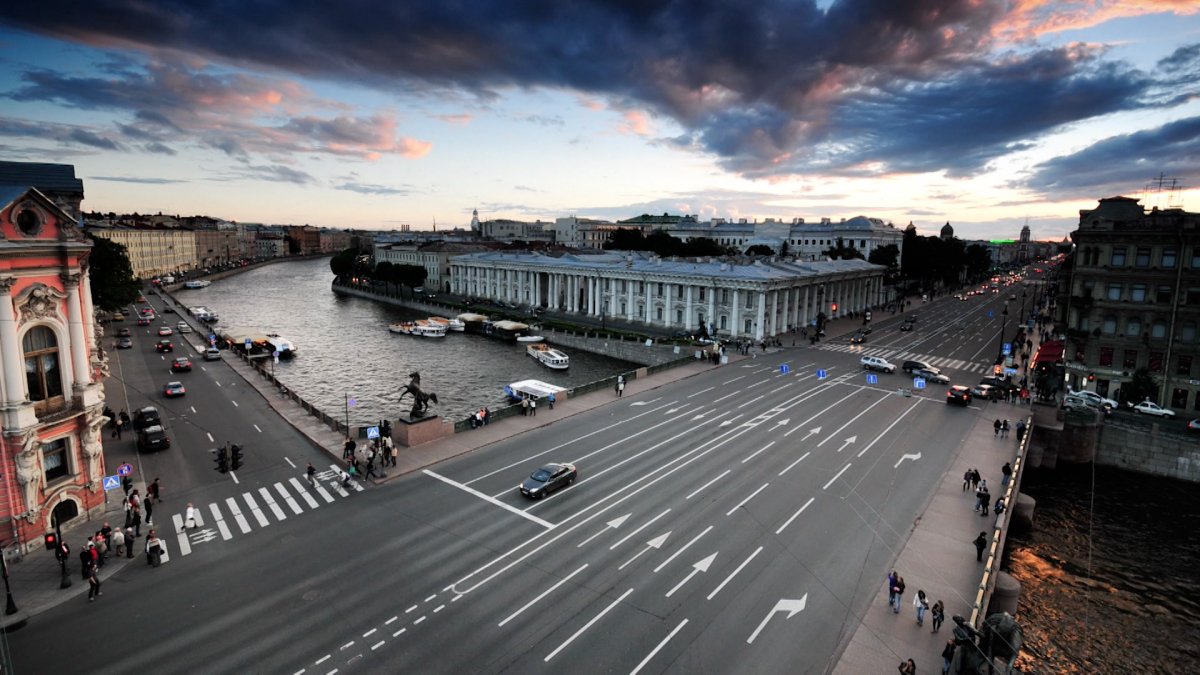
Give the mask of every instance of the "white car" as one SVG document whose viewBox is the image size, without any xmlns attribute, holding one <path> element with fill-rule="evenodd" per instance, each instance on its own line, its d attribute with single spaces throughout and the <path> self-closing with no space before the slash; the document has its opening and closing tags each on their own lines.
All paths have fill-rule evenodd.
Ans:
<svg viewBox="0 0 1200 675">
<path fill-rule="evenodd" d="M 882 358 L 873 356 L 865 356 L 861 358 L 860 362 L 864 370 L 876 370 L 888 373 L 894 373 L 896 370 L 896 366 Z"/>
<path fill-rule="evenodd" d="M 1171 410 L 1162 408 L 1152 402 L 1146 401 L 1135 406 L 1132 410 L 1136 413 L 1158 416 L 1164 418 L 1174 418 L 1175 412 Z"/>
<path fill-rule="evenodd" d="M 1089 391 L 1078 391 L 1069 393 L 1089 400 L 1098 407 L 1107 407 L 1111 409 L 1116 409 L 1119 405 L 1117 401 L 1102 396 L 1095 392 Z"/>
</svg>

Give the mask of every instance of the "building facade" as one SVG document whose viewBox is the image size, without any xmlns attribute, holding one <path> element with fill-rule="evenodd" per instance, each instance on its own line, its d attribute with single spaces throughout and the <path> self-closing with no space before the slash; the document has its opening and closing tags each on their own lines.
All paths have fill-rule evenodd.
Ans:
<svg viewBox="0 0 1200 675">
<path fill-rule="evenodd" d="M 77 223 L 82 219 L 81 203 L 84 197 L 83 181 L 75 177 L 74 165 L 39 163 L 13 162 L 0 162 L 0 186 L 21 187 L 35 187 L 46 197 L 50 199 Z"/>
<path fill-rule="evenodd" d="M 88 233 L 98 237 L 102 237 L 126 247 L 134 275 L 143 279 L 169 274 L 176 274 L 193 270 L 198 266 L 195 232 L 161 225 L 105 225 L 89 223 L 86 229 Z"/>
<path fill-rule="evenodd" d="M 261 259 L 270 259 L 288 256 L 288 246 L 287 242 L 282 235 L 263 232 L 258 232 L 254 240 L 255 250 L 255 257 Z"/>
<path fill-rule="evenodd" d="M 1058 299 L 1059 319 L 1067 327 L 1064 360 L 1069 385 L 1076 389 L 1087 389 L 1118 400 L 1123 397 L 1121 389 L 1137 369 L 1146 368 L 1160 384 L 1158 403 L 1184 416 L 1200 410 L 1200 242 L 1200 214 L 1174 209 L 1146 211 L 1135 198 L 1114 197 L 1100 200 L 1098 208 L 1080 211 L 1079 228 L 1071 235 L 1076 248 Z"/>
<path fill-rule="evenodd" d="M 416 243 L 400 243 L 376 242 L 373 255 L 375 263 L 385 262 L 425 267 L 427 274 L 424 288 L 429 291 L 451 292 L 451 268 L 450 261 L 453 257 L 469 253 L 489 251 L 494 246 L 484 243 L 435 242 L 426 244 Z"/>
<path fill-rule="evenodd" d="M 883 267 L 858 260 L 799 262 L 740 261 L 711 259 L 667 260 L 645 253 L 613 252 L 554 256 L 520 253 L 494 252 L 459 255 L 450 260 L 452 293 L 594 316 L 607 316 L 673 330 L 695 331 L 704 326 L 711 332 L 735 338 L 779 335 L 794 325 L 808 325 L 821 314 L 829 320 L 878 305 L 883 294 Z"/>
<path fill-rule="evenodd" d="M 64 523 L 80 516 L 102 517 L 104 510 L 102 428 L 108 419 L 102 415 L 107 361 L 97 344 L 87 260 L 92 244 L 77 228 L 75 218 L 34 187 L 0 187 L 0 307 L 0 440 L 2 447 L 0 506 L 0 537 L 6 552 L 25 552 L 41 546 L 43 534 L 51 530 L 53 517 Z"/>
<path fill-rule="evenodd" d="M 300 255 L 316 255 L 321 253 L 320 230 L 315 227 L 306 225 L 304 226 L 296 226 L 289 228 L 288 235 L 297 247 L 297 253 Z"/>
<path fill-rule="evenodd" d="M 839 239 L 848 247 L 857 249 L 867 259 L 876 248 L 892 244 L 902 251 L 903 231 L 879 219 L 860 216 L 834 223 L 826 217 L 817 222 L 807 222 L 802 218 L 796 218 L 789 222 L 779 219 L 769 218 L 762 221 L 748 222 L 744 219 L 736 223 L 718 219 L 707 222 L 699 222 L 687 217 L 679 218 L 677 223 L 665 225 L 663 229 L 673 236 L 685 241 L 695 238 L 709 238 L 724 246 L 732 246 L 743 252 L 755 245 L 767 245 L 777 254 L 782 254 L 786 245 L 786 255 L 809 261 L 822 260 L 824 251 L 837 246 Z"/>
</svg>

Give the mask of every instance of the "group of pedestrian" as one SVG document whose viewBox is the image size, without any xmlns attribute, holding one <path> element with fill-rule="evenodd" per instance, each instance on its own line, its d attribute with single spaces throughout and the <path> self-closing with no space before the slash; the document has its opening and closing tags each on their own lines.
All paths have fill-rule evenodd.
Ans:
<svg viewBox="0 0 1200 675">
<path fill-rule="evenodd" d="M 111 430 L 111 437 L 121 441 L 123 431 L 129 429 L 131 423 L 130 418 L 125 409 L 121 409 L 119 413 L 114 413 L 111 409 L 106 407 L 102 414 L 109 419 L 108 425 Z"/>
<path fill-rule="evenodd" d="M 490 424 L 490 410 L 486 408 L 482 408 L 471 415 L 470 419 L 472 428 L 481 427 Z"/>
<path fill-rule="evenodd" d="M 993 426 L 994 430 L 994 436 L 1001 438 L 1007 438 L 1007 435 L 1011 427 L 1007 419 L 1002 420 L 997 418 L 994 422 Z"/>
<path fill-rule="evenodd" d="M 522 416 L 536 416 L 537 404 L 537 399 L 531 396 L 523 396 L 521 402 Z M 623 385 L 618 385 L 619 389 L 623 388 Z"/>
</svg>

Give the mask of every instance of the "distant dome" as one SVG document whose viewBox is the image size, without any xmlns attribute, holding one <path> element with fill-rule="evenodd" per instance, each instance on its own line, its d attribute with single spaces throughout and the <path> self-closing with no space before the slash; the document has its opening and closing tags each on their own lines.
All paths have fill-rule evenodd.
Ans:
<svg viewBox="0 0 1200 675">
<path fill-rule="evenodd" d="M 940 233 L 942 237 L 953 237 L 954 231 L 950 224 L 947 222 L 941 229 Z"/>
<path fill-rule="evenodd" d="M 909 233 L 916 234 L 916 229 L 914 224 L 911 221 L 905 229 L 905 233 L 907 234 Z"/>
</svg>

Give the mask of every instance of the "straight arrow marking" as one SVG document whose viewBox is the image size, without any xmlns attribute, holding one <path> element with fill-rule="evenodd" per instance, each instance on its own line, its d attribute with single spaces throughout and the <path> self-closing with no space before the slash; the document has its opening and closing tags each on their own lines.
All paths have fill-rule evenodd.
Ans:
<svg viewBox="0 0 1200 675">
<path fill-rule="evenodd" d="M 703 531 L 678 550 L 652 571 L 656 573 L 663 568 L 691 546 L 693 544 L 714 528 L 710 525 Z"/>
<path fill-rule="evenodd" d="M 707 572 L 718 553 L 715 552 L 706 558 L 694 564 L 692 569 L 687 576 L 668 592 L 665 595 L 665 597 L 670 597 L 696 575 L 701 572 Z"/>
<path fill-rule="evenodd" d="M 805 610 L 807 595 L 806 593 L 800 600 L 780 599 L 755 630 L 748 639 L 746 643 L 752 643 L 764 628 L 775 613 L 785 611 L 788 613 L 785 619 L 789 619 L 799 612 Z"/>
<path fill-rule="evenodd" d="M 648 405 L 656 401 L 662 399 L 659 397 L 648 401 L 644 401 L 634 402 L 629 405 L 632 406 L 643 406 Z"/>
<path fill-rule="evenodd" d="M 844 441 L 841 447 L 839 447 L 838 452 L 840 452 L 844 449 L 850 444 L 856 442 L 857 438 L 856 436 L 851 436 Z"/>
<path fill-rule="evenodd" d="M 603 529 L 577 545 L 577 548 L 580 548 L 602 534 L 608 531 L 608 529 L 613 529 L 619 527 L 627 519 L 632 515 L 630 514 L 625 514 L 625 515 L 608 522 L 606 528 Z"/>
<path fill-rule="evenodd" d="M 629 560 L 618 568 L 619 570 L 623 569 L 634 561 L 643 554 L 652 549 L 659 549 L 672 532 L 668 531 L 668 532 L 647 542 L 647 547 L 643 549 L 636 554 Z"/>
</svg>

